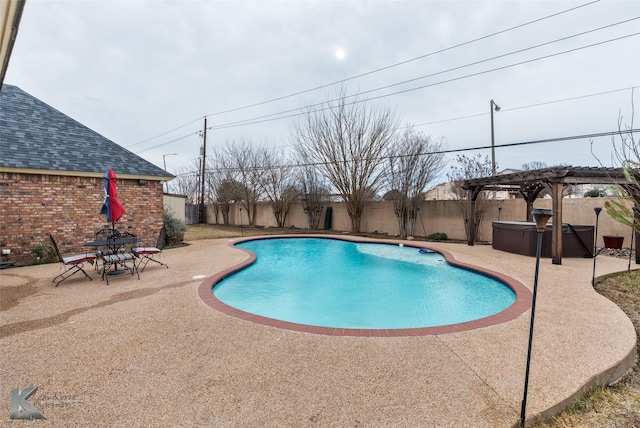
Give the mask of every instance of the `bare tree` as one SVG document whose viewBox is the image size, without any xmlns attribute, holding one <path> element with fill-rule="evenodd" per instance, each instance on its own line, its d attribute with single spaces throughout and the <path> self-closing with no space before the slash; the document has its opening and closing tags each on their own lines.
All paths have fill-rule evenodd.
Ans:
<svg viewBox="0 0 640 428">
<path fill-rule="evenodd" d="M 217 198 L 217 186 L 222 178 L 222 174 L 218 160 L 219 154 L 214 151 L 207 155 L 205 178 L 206 186 L 205 199 L 206 203 L 213 207 L 214 215 L 214 223 L 219 225 L 219 217 L 221 213 L 221 208 Z"/>
<path fill-rule="evenodd" d="M 492 170 L 491 161 L 487 155 L 484 159 L 479 153 L 475 156 L 457 155 L 455 164 L 451 166 L 451 170 L 447 175 L 448 179 L 452 182 L 452 191 L 456 197 L 459 209 L 463 217 L 467 238 L 469 238 L 469 215 L 468 204 L 469 192 L 461 187 L 464 180 L 491 176 Z M 473 241 L 477 240 L 481 222 L 487 209 L 487 196 L 488 192 L 482 191 L 478 196 L 475 205 L 475 213 L 474 224 L 475 236 L 472 237 Z"/>
<path fill-rule="evenodd" d="M 231 207 L 234 203 L 241 200 L 242 196 L 242 184 L 237 181 L 232 177 L 230 172 L 219 167 L 215 169 L 211 169 L 211 173 L 208 175 L 209 179 L 209 188 L 212 194 L 211 203 L 213 205 L 216 223 L 218 223 L 218 217 L 222 214 L 222 221 L 224 225 L 230 225 L 230 217 L 229 215 Z"/>
<path fill-rule="evenodd" d="M 328 187 L 323 181 L 318 173 L 317 169 L 312 166 L 305 166 L 299 169 L 299 181 L 301 185 L 301 193 L 300 197 L 304 211 L 307 217 L 309 229 L 317 229 L 322 213 L 323 206 L 329 201 L 329 191 Z"/>
<path fill-rule="evenodd" d="M 547 164 L 545 162 L 539 161 L 532 161 L 530 162 L 526 162 L 521 165 L 521 169 L 524 171 L 530 171 L 540 169 L 547 168 Z"/>
<path fill-rule="evenodd" d="M 631 119 L 630 124 L 623 125 L 623 116 L 619 113 L 618 126 L 619 131 L 617 136 L 612 139 L 613 149 L 613 162 L 622 168 L 627 183 L 621 186 L 623 191 L 618 194 L 618 198 L 614 200 L 610 200 L 605 203 L 605 208 L 612 218 L 619 222 L 635 229 L 637 233 L 640 233 L 640 142 L 634 134 L 633 127 L 635 112 L 633 96 L 633 89 L 631 95 Z"/>
<path fill-rule="evenodd" d="M 262 175 L 261 186 L 264 193 L 270 201 L 273 213 L 278 227 L 285 227 L 286 219 L 292 205 L 298 199 L 299 191 L 295 185 L 295 175 L 294 168 L 291 164 L 287 164 L 284 156 L 276 151 L 264 148 L 260 152 L 261 160 L 264 170 Z"/>
<path fill-rule="evenodd" d="M 444 165 L 444 155 L 441 151 L 443 147 L 443 141 L 432 142 L 431 138 L 409 127 L 396 144 L 390 146 L 387 153 L 388 160 L 385 166 L 388 187 L 393 190 L 385 195 L 394 202 L 394 212 L 398 223 L 399 233 L 402 237 L 414 235 L 416 218 L 418 213 L 420 201 L 424 200 L 424 193 L 428 184 L 434 180 Z"/>
<path fill-rule="evenodd" d="M 198 193 L 199 185 L 198 179 L 199 169 L 199 163 L 198 159 L 194 159 L 192 165 L 182 166 L 176 173 L 176 177 L 170 182 L 168 186 L 171 192 L 186 196 L 186 205 L 196 205 L 199 197 Z"/>
<path fill-rule="evenodd" d="M 220 214 L 222 217 L 222 222 L 226 225 L 230 225 L 230 218 L 229 214 L 232 205 L 242 199 L 242 184 L 235 179 L 232 173 L 233 171 L 231 166 L 234 162 L 229 157 L 225 149 L 214 149 L 207 159 L 207 173 L 206 177 L 207 185 L 207 200 L 213 207 L 215 218 L 215 222 L 218 223 Z"/>
<path fill-rule="evenodd" d="M 264 170 L 263 159 L 260 155 L 260 149 L 249 141 L 243 139 L 239 141 L 233 141 L 227 142 L 224 150 L 225 154 L 221 159 L 224 169 L 230 172 L 230 178 L 240 183 L 240 193 L 241 197 L 239 200 L 246 211 L 248 216 L 249 225 L 255 225 L 256 209 L 257 203 L 262 195 L 262 175 Z"/>
<path fill-rule="evenodd" d="M 328 101 L 321 109 L 307 111 L 303 119 L 294 126 L 293 135 L 296 151 L 306 164 L 316 164 L 318 169 L 336 189 L 343 199 L 351 222 L 351 231 L 355 233 L 360 231 L 361 218 L 366 204 L 369 200 L 372 189 L 376 190 L 382 178 L 382 165 L 385 148 L 392 144 L 396 136 L 397 120 L 396 115 L 390 110 L 377 110 L 355 98 L 348 100 L 343 88 L 337 99 Z"/>
<path fill-rule="evenodd" d="M 531 171 L 540 169 L 551 168 L 561 168 L 570 167 L 571 165 L 561 163 L 548 167 L 546 163 L 541 161 L 531 161 L 521 165 L 521 169 L 524 171 Z M 572 184 L 565 184 L 562 190 L 563 197 L 569 196 L 573 194 L 579 194 L 577 192 L 579 188 Z M 552 193 L 550 188 L 546 188 L 541 191 L 538 197 L 541 197 L 547 195 L 551 197 Z"/>
</svg>

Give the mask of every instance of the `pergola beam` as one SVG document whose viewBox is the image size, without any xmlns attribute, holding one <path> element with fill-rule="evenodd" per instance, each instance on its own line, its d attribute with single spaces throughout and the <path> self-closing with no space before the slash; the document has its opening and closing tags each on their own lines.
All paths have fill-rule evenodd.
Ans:
<svg viewBox="0 0 640 428">
<path fill-rule="evenodd" d="M 563 189 L 565 185 L 594 184 L 600 184 L 619 185 L 624 188 L 628 186 L 628 182 L 621 168 L 566 167 L 549 168 L 464 180 L 462 188 L 469 191 L 468 218 L 468 245 L 474 245 L 475 227 L 475 215 L 476 199 L 482 190 L 512 190 L 521 193 L 527 203 L 527 221 L 532 221 L 531 211 L 535 200 L 543 189 L 547 188 L 551 190 L 553 207 L 552 234 L 552 259 L 554 264 L 562 264 L 562 207 Z"/>
<path fill-rule="evenodd" d="M 623 184 L 628 183 L 621 168 L 576 167 L 574 168 L 567 168 L 563 167 L 562 169 L 549 168 L 499 175 L 492 177 L 486 177 L 464 180 L 463 188 L 468 185 L 476 186 L 479 185 L 499 185 L 504 184 L 508 185 L 521 184 L 529 182 L 533 183 L 541 181 L 555 181 L 560 179 L 563 183 L 570 184 Z"/>
</svg>

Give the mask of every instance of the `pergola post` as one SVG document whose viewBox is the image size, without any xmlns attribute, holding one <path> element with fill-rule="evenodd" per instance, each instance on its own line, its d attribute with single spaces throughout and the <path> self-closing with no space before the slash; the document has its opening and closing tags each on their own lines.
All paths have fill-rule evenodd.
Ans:
<svg viewBox="0 0 640 428">
<path fill-rule="evenodd" d="M 533 222 L 533 214 L 532 216 L 533 204 L 542 190 L 543 190 L 543 186 L 539 186 L 533 189 L 520 190 L 520 193 L 523 197 L 527 204 L 526 211 L 526 222 Z"/>
<path fill-rule="evenodd" d="M 640 264 L 640 252 L 638 249 L 638 244 L 640 241 L 640 230 L 636 230 L 635 233 L 635 246 L 636 244 L 635 253 L 635 262 L 636 264 Z"/>
<path fill-rule="evenodd" d="M 635 260 L 636 264 L 640 264 L 640 251 L 638 250 L 640 242 L 640 227 L 637 226 L 640 225 L 640 205 L 635 205 L 633 209 L 634 215 L 634 224 L 636 225 L 635 232 Z"/>
<path fill-rule="evenodd" d="M 552 189 L 552 210 L 553 214 L 552 231 L 552 263 L 558 265 L 562 264 L 562 209 L 563 187 L 563 183 L 559 181 L 551 183 Z"/>
<path fill-rule="evenodd" d="M 551 190 L 553 204 L 552 241 L 552 254 L 553 264 L 562 264 L 562 240 L 563 236 L 562 229 L 562 191 L 565 185 L 594 184 L 615 184 L 621 186 L 628 185 L 628 181 L 622 168 L 563 167 L 553 167 L 528 171 L 462 180 L 462 188 L 469 192 L 468 216 L 468 245 L 473 246 L 476 233 L 475 217 L 476 201 L 480 191 L 486 186 L 493 188 L 500 186 L 506 189 L 519 191 L 526 201 L 527 205 L 526 217 L 529 222 L 533 219 L 531 214 L 533 203 L 543 189 Z M 635 243 L 640 244 L 640 230 L 636 235 Z M 640 265 L 640 255 L 636 252 L 636 262 Z M 640 212 L 636 211 L 636 215 L 640 215 Z M 640 219 L 635 220 L 640 223 Z"/>
</svg>

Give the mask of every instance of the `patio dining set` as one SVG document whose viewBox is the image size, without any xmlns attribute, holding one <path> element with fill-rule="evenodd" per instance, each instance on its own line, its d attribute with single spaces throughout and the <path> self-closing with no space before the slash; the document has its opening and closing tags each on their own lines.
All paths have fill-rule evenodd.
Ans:
<svg viewBox="0 0 640 428">
<path fill-rule="evenodd" d="M 62 254 L 54 237 L 49 235 L 52 245 L 65 270 L 51 281 L 56 283 L 56 287 L 62 282 L 79 272 L 83 273 L 86 278 L 92 279 L 85 269 L 86 262 L 94 266 L 95 270 L 109 286 L 109 277 L 128 273 L 136 276 L 140 279 L 140 272 L 146 268 L 147 264 L 151 261 L 168 268 L 167 264 L 154 257 L 161 254 L 166 238 L 166 229 L 163 225 L 160 231 L 157 242 L 155 247 L 139 246 L 142 240 L 130 232 L 121 232 L 114 228 L 108 228 L 102 229 L 95 233 L 95 239 L 84 244 L 94 250 L 90 252 L 66 256 Z"/>
<path fill-rule="evenodd" d="M 103 176 L 105 196 L 99 213 L 106 216 L 107 221 L 111 223 L 111 227 L 104 228 L 96 232 L 93 241 L 87 242 L 83 245 L 93 248 L 93 251 L 82 254 L 63 256 L 55 239 L 50 233 L 49 237 L 56 253 L 65 270 L 51 281 L 56 283 L 56 287 L 62 282 L 79 272 L 83 273 L 86 278 L 92 279 L 84 268 L 85 263 L 95 265 L 95 269 L 109 285 L 109 277 L 126 273 L 135 274 L 140 280 L 140 271 L 144 271 L 148 263 L 152 261 L 168 268 L 166 264 L 154 258 L 155 255 L 161 254 L 166 238 L 166 227 L 162 227 L 155 247 L 147 247 L 139 246 L 142 241 L 134 234 L 117 230 L 115 225 L 127 211 L 117 196 L 116 174 L 110 167 Z"/>
</svg>

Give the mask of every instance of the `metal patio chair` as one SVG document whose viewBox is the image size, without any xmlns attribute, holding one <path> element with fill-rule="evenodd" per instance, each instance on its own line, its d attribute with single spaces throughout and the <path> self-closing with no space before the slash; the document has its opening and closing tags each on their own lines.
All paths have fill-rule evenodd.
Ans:
<svg viewBox="0 0 640 428">
<path fill-rule="evenodd" d="M 151 261 L 159 264 L 168 268 L 168 265 L 154 258 L 154 255 L 161 255 L 166 239 L 166 228 L 164 225 L 160 230 L 159 234 L 156 247 L 134 247 L 132 250 L 135 255 L 141 258 L 138 266 L 142 265 L 142 272 L 146 267 L 146 265 Z"/>
<path fill-rule="evenodd" d="M 96 257 L 94 254 L 80 254 L 63 257 L 53 236 L 49 234 L 50 239 L 53 246 L 60 261 L 65 269 L 65 271 L 54 278 L 52 281 L 56 283 L 56 287 L 62 282 L 79 272 L 82 272 L 89 280 L 93 280 L 83 269 L 85 261 L 86 262 L 93 264 Z M 60 280 L 56 282 L 57 278 L 61 278 Z"/>
<path fill-rule="evenodd" d="M 106 280 L 108 286 L 109 284 L 109 276 L 114 275 L 121 267 L 120 273 L 130 271 L 132 276 L 135 272 L 140 280 L 138 268 L 136 261 L 136 256 L 131 250 L 131 246 L 138 242 L 136 235 L 126 232 L 118 232 L 107 238 L 107 245 L 109 254 L 102 254 L 102 261 L 103 265 L 102 270 L 102 278 Z M 127 265 L 130 260 L 132 266 Z"/>
<path fill-rule="evenodd" d="M 104 228 L 94 233 L 94 241 L 105 241 L 105 246 L 96 247 L 95 253 L 96 255 L 96 259 L 95 268 L 97 272 L 101 273 L 104 266 L 103 262 L 101 269 L 100 265 L 102 261 L 102 256 L 112 254 L 112 251 L 106 244 L 107 239 L 113 235 L 119 232 L 117 229 L 109 228 Z"/>
</svg>

